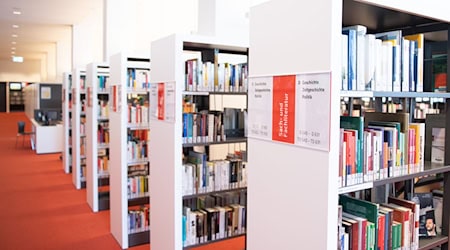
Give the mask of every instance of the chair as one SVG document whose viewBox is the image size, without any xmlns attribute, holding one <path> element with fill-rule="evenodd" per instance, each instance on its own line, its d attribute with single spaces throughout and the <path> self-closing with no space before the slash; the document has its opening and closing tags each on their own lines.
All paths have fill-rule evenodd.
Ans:
<svg viewBox="0 0 450 250">
<path fill-rule="evenodd" d="M 26 132 L 25 129 L 25 122 L 23 121 L 19 121 L 18 124 L 18 132 L 16 138 L 16 145 L 14 146 L 18 147 L 17 146 L 18 137 L 22 136 L 22 141 L 24 147 L 24 142 L 25 136 L 29 136 L 29 137 L 31 140 L 30 136 L 34 134 L 34 132 Z"/>
</svg>

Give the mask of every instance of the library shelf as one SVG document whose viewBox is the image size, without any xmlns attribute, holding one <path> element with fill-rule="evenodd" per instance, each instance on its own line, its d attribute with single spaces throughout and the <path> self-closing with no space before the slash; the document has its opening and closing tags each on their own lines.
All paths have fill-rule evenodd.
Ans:
<svg viewBox="0 0 450 250">
<path fill-rule="evenodd" d="M 189 195 L 185 195 L 183 196 L 183 200 L 200 197 L 203 196 L 207 196 L 219 194 L 224 193 L 238 192 L 242 191 L 246 191 L 247 189 L 247 187 L 242 187 L 240 188 L 226 189 L 224 190 L 208 192 L 193 194 Z"/>
<path fill-rule="evenodd" d="M 408 98 L 450 98 L 450 93 L 427 92 L 398 92 L 378 91 L 340 91 L 340 96 L 343 97 L 355 97 L 362 98 L 367 97 L 365 98 L 380 97 L 385 97 Z"/>
<path fill-rule="evenodd" d="M 438 164 L 440 163 L 425 162 L 423 171 L 418 172 L 409 174 L 377 180 L 360 184 L 343 187 L 339 188 L 338 194 L 341 194 L 359 191 L 367 189 L 392 183 L 409 180 L 416 178 L 432 175 L 443 173 L 450 172 L 450 165 Z"/>
<path fill-rule="evenodd" d="M 131 247 L 139 245 L 146 244 L 150 242 L 150 231 L 148 230 L 140 232 L 132 233 L 131 232 L 128 236 L 128 241 L 129 247 Z"/>
<path fill-rule="evenodd" d="M 421 238 L 419 241 L 419 250 L 428 250 L 433 249 L 442 245 L 446 243 L 448 243 L 448 236 L 439 235 L 431 238 Z"/>
<path fill-rule="evenodd" d="M 247 138 L 229 138 L 224 141 L 209 142 L 191 143 L 183 143 L 183 147 L 187 147 L 202 146 L 217 145 L 224 144 L 239 143 L 243 143 L 247 142 Z"/>
<path fill-rule="evenodd" d="M 227 237 L 220 239 L 213 240 L 202 243 L 197 244 L 193 245 L 188 245 L 190 246 L 183 247 L 183 250 L 193 249 L 199 247 L 208 245 L 223 241 L 232 239 L 240 237 L 244 237 L 247 235 L 244 233 L 240 234 L 234 235 L 233 236 Z"/>
</svg>

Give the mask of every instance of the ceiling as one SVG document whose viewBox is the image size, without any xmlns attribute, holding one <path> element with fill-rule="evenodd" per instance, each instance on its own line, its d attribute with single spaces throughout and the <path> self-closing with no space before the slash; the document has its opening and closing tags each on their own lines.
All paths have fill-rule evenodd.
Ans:
<svg viewBox="0 0 450 250">
<path fill-rule="evenodd" d="M 47 54 L 49 49 L 53 48 L 57 41 L 61 40 L 71 32 L 66 32 L 72 25 L 80 22 L 92 12 L 101 8 L 103 4 L 103 0 L 0 0 L 0 60 L 9 60 L 12 55 L 12 51 L 15 51 L 15 55 L 24 57 L 24 60 L 29 60 L 38 59 Z M 20 15 L 13 14 L 14 9 L 20 11 Z M 12 26 L 18 24 L 18 29 Z M 17 37 L 11 37 L 15 33 Z"/>
</svg>

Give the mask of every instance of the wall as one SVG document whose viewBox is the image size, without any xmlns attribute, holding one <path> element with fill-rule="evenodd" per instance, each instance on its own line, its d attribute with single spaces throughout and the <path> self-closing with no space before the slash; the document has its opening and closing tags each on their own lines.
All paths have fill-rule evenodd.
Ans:
<svg viewBox="0 0 450 250">
<path fill-rule="evenodd" d="M 41 81 L 41 64 L 40 60 L 26 60 L 22 63 L 14 63 L 9 60 L 0 60 L 0 81 L 12 81 L 33 82 L 37 82 Z"/>
</svg>

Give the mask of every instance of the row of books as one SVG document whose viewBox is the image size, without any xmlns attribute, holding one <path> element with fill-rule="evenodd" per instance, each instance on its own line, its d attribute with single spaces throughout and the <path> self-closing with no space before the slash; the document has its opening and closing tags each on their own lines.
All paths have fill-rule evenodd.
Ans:
<svg viewBox="0 0 450 250">
<path fill-rule="evenodd" d="M 248 67 L 247 63 L 237 64 L 223 63 L 215 64 L 211 62 L 203 62 L 199 59 L 190 59 L 185 62 L 185 91 L 203 91 L 226 92 L 246 92 L 248 85 Z"/>
<path fill-rule="evenodd" d="M 102 119 L 110 117 L 109 116 L 109 108 L 108 101 L 106 100 L 99 100 L 98 105 L 99 105 L 97 117 Z"/>
<path fill-rule="evenodd" d="M 109 76 L 108 76 L 101 75 L 97 76 L 97 84 L 99 91 L 107 91 L 105 90 L 109 89 Z"/>
<path fill-rule="evenodd" d="M 190 207 L 184 207 L 182 220 L 183 230 L 182 235 L 184 247 L 204 243 L 246 233 L 246 207 L 238 204 L 232 204 L 227 206 L 223 206 L 209 207 L 192 211 Z"/>
<path fill-rule="evenodd" d="M 97 159 L 98 175 L 101 176 L 109 176 L 109 157 L 106 155 L 102 156 L 99 156 Z"/>
<path fill-rule="evenodd" d="M 109 143 L 110 139 L 109 134 L 109 123 L 107 122 L 101 122 L 98 124 L 97 137 L 97 142 L 100 144 L 105 144 Z"/>
<path fill-rule="evenodd" d="M 138 104 L 134 106 L 130 104 L 128 106 L 128 113 L 127 117 L 128 123 L 135 124 L 148 124 L 149 122 L 149 107 L 147 106 L 143 106 Z"/>
<path fill-rule="evenodd" d="M 127 81 L 126 85 L 127 89 L 132 90 L 145 90 L 149 89 L 150 86 L 149 79 L 150 70 L 146 69 L 142 69 L 128 68 L 127 71 Z"/>
<path fill-rule="evenodd" d="M 247 163 L 239 159 L 235 159 L 211 161 L 206 161 L 206 154 L 190 151 L 189 153 L 188 162 L 183 164 L 182 189 L 183 195 L 190 195 L 232 189 L 247 187 Z"/>
<path fill-rule="evenodd" d="M 128 176 L 127 181 L 128 199 L 137 198 L 141 197 L 148 196 L 149 191 L 148 186 L 149 188 L 149 179 L 148 175 L 137 175 L 133 176 Z"/>
<path fill-rule="evenodd" d="M 421 201 L 421 194 L 416 194 L 417 201 L 410 201 L 392 197 L 388 197 L 387 203 L 383 204 L 379 204 L 357 199 L 347 195 L 341 195 L 339 199 L 338 234 L 338 245 L 340 250 L 350 249 L 354 250 L 373 249 L 387 250 L 390 249 L 409 249 L 414 250 L 419 248 L 419 239 L 422 237 L 431 237 L 436 235 L 436 228 L 434 216 L 434 212 L 430 213 L 429 202 L 433 202 L 432 197 L 425 203 Z"/>
<path fill-rule="evenodd" d="M 355 117 L 341 116 L 340 122 L 341 132 L 339 175 L 339 187 L 354 185 L 381 179 L 419 172 L 423 170 L 424 160 L 425 130 L 425 123 L 409 123 L 409 113 L 389 113 L 367 112 L 364 117 Z"/>
<path fill-rule="evenodd" d="M 423 92 L 424 36 L 423 34 L 403 36 L 400 30 L 374 34 L 367 34 L 367 26 L 359 25 L 342 28 L 342 90 L 397 91 L 410 91 Z"/>
<path fill-rule="evenodd" d="M 149 131 L 147 130 L 130 130 L 128 131 L 127 140 L 127 156 L 129 161 L 132 161 L 146 159 L 148 156 L 148 149 Z"/>
<path fill-rule="evenodd" d="M 197 143 L 220 142 L 226 140 L 225 128 L 222 122 L 222 112 L 216 112 L 202 111 L 198 113 L 183 113 L 182 121 L 183 127 L 183 133 L 182 137 L 183 143 Z"/>
<path fill-rule="evenodd" d="M 128 234 L 141 232 L 145 231 L 148 231 L 150 226 L 150 211 L 149 207 L 143 206 L 141 206 L 138 210 L 134 209 L 128 211 Z"/>
</svg>

